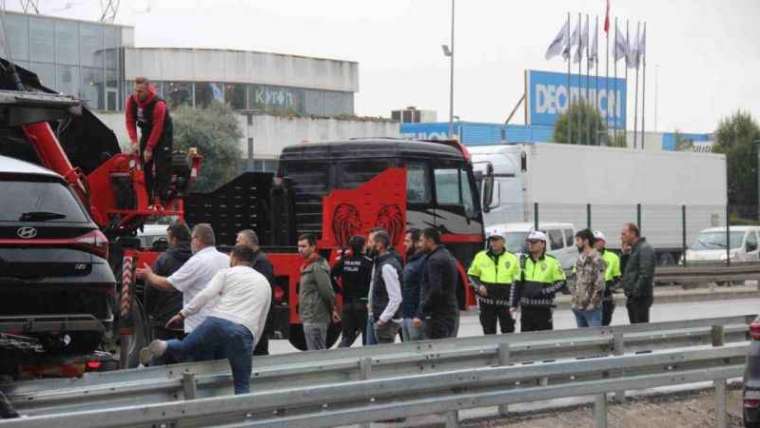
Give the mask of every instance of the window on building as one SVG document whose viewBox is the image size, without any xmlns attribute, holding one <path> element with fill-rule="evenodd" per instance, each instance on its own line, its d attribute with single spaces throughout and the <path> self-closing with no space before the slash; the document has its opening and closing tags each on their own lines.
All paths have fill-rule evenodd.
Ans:
<svg viewBox="0 0 760 428">
<path fill-rule="evenodd" d="M 42 84 L 48 87 L 52 87 L 56 88 L 56 68 L 54 64 L 50 63 L 38 63 L 34 62 L 29 64 L 30 70 L 36 73 Z"/>
<path fill-rule="evenodd" d="M 176 107 L 182 105 L 192 105 L 193 101 L 192 94 L 193 88 L 193 84 L 188 82 L 165 82 L 163 90 L 165 100 L 166 98 L 172 107 Z"/>
<path fill-rule="evenodd" d="M 101 110 L 105 109 L 104 90 L 104 71 L 102 68 L 82 67 L 80 72 L 81 76 L 81 82 L 79 90 L 79 97 L 91 108 Z"/>
<path fill-rule="evenodd" d="M 224 99 L 233 109 L 238 110 L 244 110 L 246 107 L 246 86 L 243 84 L 224 84 Z"/>
<path fill-rule="evenodd" d="M 213 101 L 224 103 L 225 99 L 224 94 L 224 85 L 220 83 L 210 82 L 197 82 L 195 85 L 195 107 L 207 107 Z"/>
<path fill-rule="evenodd" d="M 5 28 L 12 58 L 16 61 L 29 61 L 29 34 L 28 30 L 29 21 L 27 15 L 4 14 Z"/>
<path fill-rule="evenodd" d="M 95 24 L 81 23 L 79 27 L 80 64 L 83 66 L 98 67 L 102 68 L 104 64 L 104 43 L 103 26 Z"/>
<path fill-rule="evenodd" d="M 71 65 L 58 64 L 56 67 L 55 89 L 64 94 L 77 96 L 79 93 L 79 68 Z"/>
<path fill-rule="evenodd" d="M 54 33 L 55 21 L 50 19 L 29 16 L 29 22 L 30 30 L 29 34 L 30 46 L 30 60 L 35 62 L 54 63 L 55 59 L 55 44 Z"/>
<path fill-rule="evenodd" d="M 70 21 L 55 20 L 55 56 L 57 64 L 79 65 L 79 28 L 78 23 Z"/>
<path fill-rule="evenodd" d="M 104 28 L 105 67 L 108 69 L 117 70 L 119 65 L 119 60 L 118 49 L 121 45 L 121 36 L 119 28 L 109 27 Z"/>
</svg>

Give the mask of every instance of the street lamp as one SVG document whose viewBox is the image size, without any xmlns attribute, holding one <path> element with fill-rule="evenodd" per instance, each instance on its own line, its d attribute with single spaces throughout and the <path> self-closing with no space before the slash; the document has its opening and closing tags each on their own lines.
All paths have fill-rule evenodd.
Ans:
<svg viewBox="0 0 760 428">
<path fill-rule="evenodd" d="M 450 86 L 449 109 L 449 123 L 448 138 L 453 139 L 453 115 L 454 93 L 454 39 L 455 17 L 455 0 L 451 0 L 451 35 L 450 46 L 446 44 L 442 45 L 443 54 L 450 59 Z"/>
</svg>

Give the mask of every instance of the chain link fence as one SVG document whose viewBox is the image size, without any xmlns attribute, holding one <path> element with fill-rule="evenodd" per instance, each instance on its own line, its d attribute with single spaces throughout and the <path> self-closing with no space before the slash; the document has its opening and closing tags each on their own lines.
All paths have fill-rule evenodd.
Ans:
<svg viewBox="0 0 760 428">
<path fill-rule="evenodd" d="M 758 221 L 758 210 L 756 206 L 694 205 L 661 205 L 641 204 L 619 205 L 585 204 L 534 203 L 521 205 L 503 206 L 499 213 L 486 213 L 486 226 L 503 225 L 509 235 L 507 241 L 511 251 L 521 251 L 522 235 L 536 227 L 549 235 L 551 252 L 574 251 L 574 240 L 569 236 L 583 227 L 602 232 L 606 237 L 608 249 L 619 250 L 621 246 L 620 237 L 624 224 L 629 223 L 636 224 L 647 241 L 657 250 L 658 265 L 669 265 L 697 263 L 734 263 L 760 261 L 760 227 Z"/>
</svg>

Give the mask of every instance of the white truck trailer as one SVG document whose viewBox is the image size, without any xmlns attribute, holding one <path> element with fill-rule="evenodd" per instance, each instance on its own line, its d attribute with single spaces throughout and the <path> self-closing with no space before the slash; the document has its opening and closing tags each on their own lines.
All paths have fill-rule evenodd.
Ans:
<svg viewBox="0 0 760 428">
<path fill-rule="evenodd" d="M 616 148 L 544 143 L 530 144 L 511 144 L 469 147 L 475 168 L 481 177 L 493 176 L 493 186 L 487 180 L 481 181 L 482 200 L 491 202 L 484 209 L 485 227 L 505 227 L 508 223 L 535 222 L 537 213 L 540 223 L 553 222 L 572 223 L 578 230 L 590 225 L 593 230 L 601 230 L 608 238 L 608 247 L 619 248 L 620 229 L 625 222 L 640 223 L 643 235 L 656 248 L 660 264 L 672 264 L 679 260 L 683 244 L 683 206 L 685 206 L 686 242 L 691 245 L 700 229 L 726 225 L 726 163 L 724 155 L 688 152 L 653 152 Z"/>
</svg>

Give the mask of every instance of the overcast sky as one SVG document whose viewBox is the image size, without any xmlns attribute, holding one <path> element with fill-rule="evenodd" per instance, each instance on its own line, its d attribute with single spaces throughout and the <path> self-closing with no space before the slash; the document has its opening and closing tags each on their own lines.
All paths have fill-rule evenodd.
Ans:
<svg viewBox="0 0 760 428">
<path fill-rule="evenodd" d="M 198 47 L 260 50 L 359 61 L 360 90 L 356 97 L 357 115 L 389 116 L 390 110 L 411 105 L 437 111 L 440 122 L 448 120 L 448 60 L 443 56 L 440 45 L 449 42 L 451 0 L 122 0 L 116 22 L 136 26 L 136 46 Z M 611 0 L 612 15 L 624 20 L 647 21 L 648 36 L 646 124 L 650 130 L 655 124 L 655 79 L 658 87 L 658 129 L 662 131 L 704 132 L 714 130 L 719 120 L 740 108 L 749 111 L 757 118 L 760 114 L 760 0 Z M 565 21 L 567 12 L 597 15 L 602 23 L 605 0 L 457 0 L 456 9 L 455 115 L 466 121 L 503 122 L 524 90 L 523 73 L 525 69 L 564 71 L 566 67 L 560 58 L 548 62 L 543 58 L 547 46 Z M 100 0 L 42 0 L 39 5 L 43 14 L 95 20 L 100 16 Z M 633 79 L 629 77 L 629 125 L 633 122 Z M 17 0 L 5 0 L 9 9 L 19 9 Z M 605 58 L 602 53 L 600 68 L 602 74 Z"/>
</svg>

